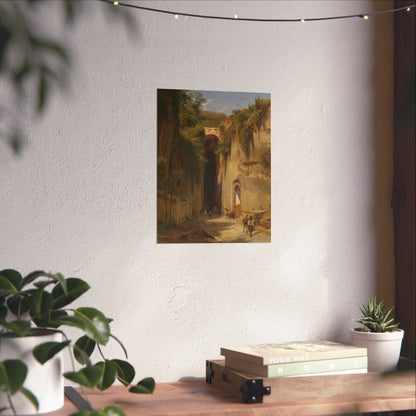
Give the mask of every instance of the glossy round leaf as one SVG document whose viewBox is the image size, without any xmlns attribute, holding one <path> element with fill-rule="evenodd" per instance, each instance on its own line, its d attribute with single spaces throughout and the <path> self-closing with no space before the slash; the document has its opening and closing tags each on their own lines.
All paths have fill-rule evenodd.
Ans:
<svg viewBox="0 0 416 416">
<path fill-rule="evenodd" d="M 15 295 L 17 296 L 12 296 L 7 299 L 7 305 L 10 311 L 17 317 L 19 317 L 25 314 L 29 309 L 29 304 L 27 300 L 24 296 L 20 295 Z"/>
<path fill-rule="evenodd" d="M 34 348 L 32 352 L 37 361 L 43 364 L 52 358 L 57 354 L 64 348 L 70 344 L 69 340 L 62 342 L 47 342 L 40 344 Z"/>
<path fill-rule="evenodd" d="M 8 296 L 12 294 L 17 294 L 19 290 L 18 289 L 11 281 L 4 276 L 0 275 L 0 296 Z"/>
<path fill-rule="evenodd" d="M 18 290 L 20 290 L 22 286 L 23 279 L 21 275 L 18 271 L 11 269 L 5 269 L 1 271 L 0 272 L 0 276 L 4 277 L 5 278 Z"/>
<path fill-rule="evenodd" d="M 99 369 L 101 373 L 100 379 L 97 385 L 97 388 L 101 391 L 108 389 L 114 382 L 116 378 L 117 374 L 117 370 L 114 364 L 113 365 L 111 361 L 106 361 L 95 364 L 94 367 Z"/>
<path fill-rule="evenodd" d="M 67 288 L 67 292 L 64 291 L 61 285 L 55 286 L 51 293 L 54 299 L 53 308 L 58 309 L 63 307 L 71 303 L 78 298 L 90 288 L 90 287 L 86 282 L 81 279 L 75 278 L 66 279 Z"/>
<path fill-rule="evenodd" d="M 31 327 L 30 322 L 23 320 L 15 320 L 13 321 L 0 321 L 0 325 L 19 336 L 24 336 L 30 331 Z"/>
<path fill-rule="evenodd" d="M 27 375 L 27 367 L 22 361 L 13 359 L 14 360 L 6 360 L 0 363 L 0 391 L 4 391 L 7 392 L 11 395 L 15 394 L 18 390 L 22 387 Z"/>
<path fill-rule="evenodd" d="M 45 291 L 41 290 L 36 290 L 31 296 L 29 300 L 29 304 L 31 312 L 33 316 L 41 318 L 48 317 L 50 313 L 52 307 L 53 299 L 49 293 Z"/>
<path fill-rule="evenodd" d="M 116 406 L 107 406 L 101 409 L 97 412 L 97 416 L 126 416 L 122 409 Z"/>
<path fill-rule="evenodd" d="M 8 313 L 8 309 L 6 305 L 2 304 L 0 304 L 0 322 L 6 319 L 6 317 Z"/>
<path fill-rule="evenodd" d="M 122 409 L 116 406 L 107 406 L 103 408 L 98 410 L 83 410 L 72 414 L 69 416 L 126 416 Z"/>
<path fill-rule="evenodd" d="M 100 380 L 101 376 L 101 369 L 96 367 L 87 367 L 75 372 L 67 372 L 63 375 L 68 379 L 82 386 L 88 387 L 88 388 L 92 389 L 97 386 Z"/>
<path fill-rule="evenodd" d="M 40 277 L 46 277 L 47 273 L 43 271 L 34 271 L 25 276 L 22 283 L 22 287 L 28 285 L 33 282 Z"/>
<path fill-rule="evenodd" d="M 48 327 L 55 328 L 59 328 L 59 326 L 62 325 L 58 322 L 56 321 L 63 317 L 68 316 L 68 314 L 66 311 L 62 310 L 51 310 L 50 315 L 50 320 L 48 323 Z"/>
<path fill-rule="evenodd" d="M 129 389 L 129 392 L 133 393 L 144 394 L 151 394 L 154 392 L 155 386 L 155 382 L 153 378 L 149 377 L 142 380 L 134 386 Z"/>
<path fill-rule="evenodd" d="M 76 317 L 84 319 L 87 324 L 85 331 L 88 336 L 95 341 L 100 344 L 104 345 L 108 342 L 110 334 L 110 329 L 108 321 L 106 317 L 101 312 L 94 308 L 79 308 L 74 311 Z"/>
<path fill-rule="evenodd" d="M 39 408 L 39 404 L 37 399 L 35 395 L 29 390 L 22 386 L 19 391 L 28 399 L 31 401 L 36 410 L 40 409 Z"/>
<path fill-rule="evenodd" d="M 92 354 L 95 348 L 96 344 L 92 339 L 85 335 L 78 339 L 74 345 L 73 350 L 75 359 L 81 364 L 89 364 L 89 358 Z"/>
<path fill-rule="evenodd" d="M 133 366 L 129 363 L 123 360 L 115 359 L 111 360 L 111 361 L 115 366 L 117 370 L 117 377 L 118 379 L 123 385 L 128 386 L 133 380 L 135 376 L 135 370 Z"/>
</svg>

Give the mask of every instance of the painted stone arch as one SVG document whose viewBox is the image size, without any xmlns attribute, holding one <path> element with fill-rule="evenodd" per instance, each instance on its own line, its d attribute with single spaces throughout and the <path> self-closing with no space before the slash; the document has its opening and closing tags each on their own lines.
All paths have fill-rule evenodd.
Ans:
<svg viewBox="0 0 416 416">
<path fill-rule="evenodd" d="M 235 218 L 239 218 L 241 215 L 241 185 L 239 180 L 235 180 L 233 183 L 232 204 L 234 216 Z"/>
</svg>

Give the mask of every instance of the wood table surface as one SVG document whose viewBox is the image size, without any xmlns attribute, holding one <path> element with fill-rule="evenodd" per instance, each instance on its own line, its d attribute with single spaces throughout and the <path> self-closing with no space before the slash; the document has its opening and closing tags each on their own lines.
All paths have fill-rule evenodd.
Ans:
<svg viewBox="0 0 416 416">
<path fill-rule="evenodd" d="M 155 392 L 151 395 L 141 395 L 129 393 L 124 386 L 114 386 L 103 392 L 95 391 L 89 391 L 88 396 L 93 406 L 97 409 L 110 405 L 116 405 L 123 409 L 127 416 L 238 416 L 280 416 L 303 415 L 324 415 L 344 413 L 361 413 L 398 410 L 415 409 L 415 372 L 400 374 L 388 382 L 392 383 L 392 394 L 377 395 L 377 389 L 370 389 L 371 393 L 367 395 L 363 394 L 351 395 L 340 394 L 340 397 L 325 397 L 325 391 L 318 391 L 314 399 L 306 397 L 302 394 L 289 396 L 286 402 L 285 397 L 280 397 L 278 402 L 254 404 L 244 404 L 238 398 L 230 396 L 217 386 L 211 385 L 202 380 L 168 383 L 157 383 Z M 53 416 L 66 416 L 77 411 L 76 407 L 66 398 L 64 407 L 58 411 L 47 414 Z M 398 385 L 407 387 L 397 389 Z"/>
</svg>

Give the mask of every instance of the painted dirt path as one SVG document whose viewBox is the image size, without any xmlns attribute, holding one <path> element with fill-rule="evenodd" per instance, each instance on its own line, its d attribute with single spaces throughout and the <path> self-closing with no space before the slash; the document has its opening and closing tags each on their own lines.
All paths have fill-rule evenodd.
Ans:
<svg viewBox="0 0 416 416">
<path fill-rule="evenodd" d="M 235 243 L 240 242 L 271 242 L 271 237 L 270 229 L 266 229 L 258 225 L 255 226 L 252 236 L 243 232 L 243 224 L 242 219 L 233 219 L 226 217 L 206 214 L 190 220 L 178 226 L 172 230 L 158 233 L 158 243 L 188 243 L 231 242 Z"/>
</svg>

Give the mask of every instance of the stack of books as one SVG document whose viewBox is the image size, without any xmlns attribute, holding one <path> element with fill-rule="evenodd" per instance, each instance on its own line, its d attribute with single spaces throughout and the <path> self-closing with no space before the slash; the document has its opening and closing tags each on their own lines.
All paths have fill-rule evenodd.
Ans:
<svg viewBox="0 0 416 416">
<path fill-rule="evenodd" d="M 225 358 L 225 367 L 235 370 L 252 374 L 263 377 L 282 377 L 295 376 L 344 374 L 367 373 L 367 349 L 350 345 L 346 345 L 329 341 L 321 341 L 317 342 L 297 342 L 273 344 L 266 344 L 225 347 L 221 348 L 221 353 Z"/>
</svg>

